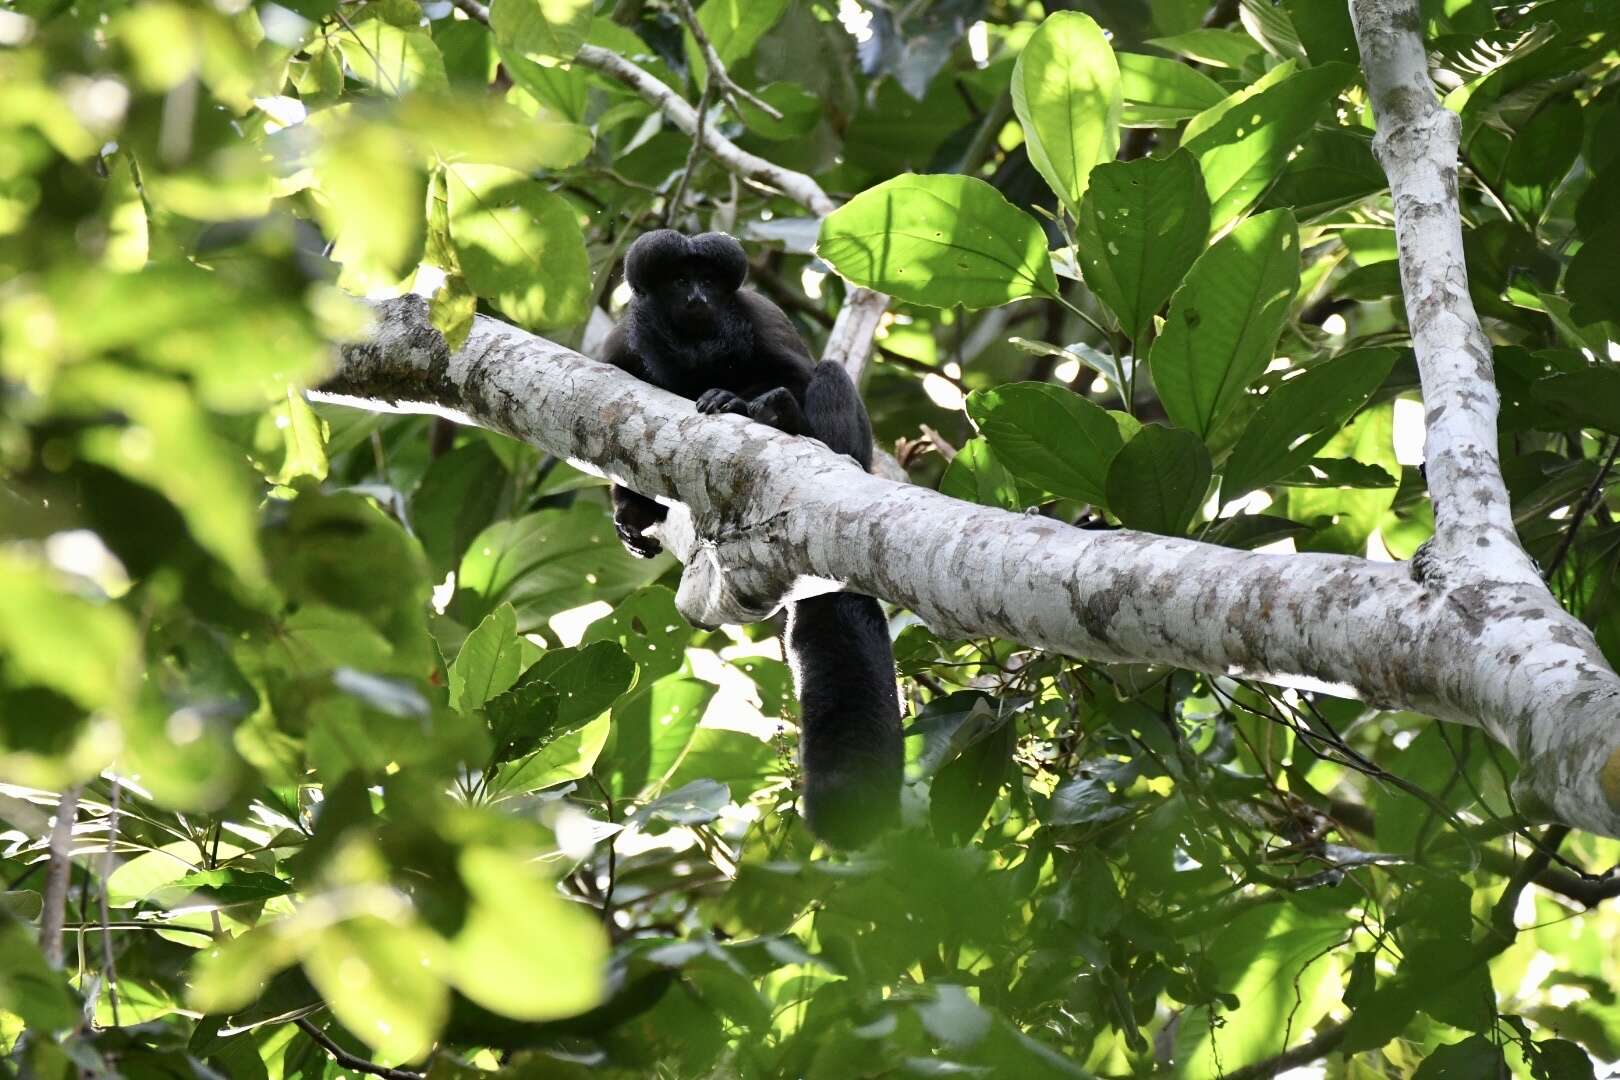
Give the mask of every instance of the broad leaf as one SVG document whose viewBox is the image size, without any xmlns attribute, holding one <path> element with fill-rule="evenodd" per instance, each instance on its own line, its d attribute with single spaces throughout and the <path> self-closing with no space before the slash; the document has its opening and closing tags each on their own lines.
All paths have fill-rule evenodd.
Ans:
<svg viewBox="0 0 1620 1080">
<path fill-rule="evenodd" d="M 1155 384 L 1171 421 L 1205 438 L 1248 387 L 1267 368 L 1300 279 L 1300 261 L 1297 229 L 1292 213 L 1280 209 L 1245 221 L 1200 257 L 1172 301 L 1162 334 L 1154 343 L 1150 359 Z"/>
<path fill-rule="evenodd" d="M 1226 91 L 1215 81 L 1195 68 L 1179 61 L 1142 54 L 1121 52 L 1116 54 L 1120 74 L 1123 105 L 1121 124 L 1126 127 L 1172 127 L 1218 104 L 1226 95 Z"/>
<path fill-rule="evenodd" d="M 1120 419 L 1064 387 L 1041 383 L 1016 383 L 985 391 L 976 391 L 968 398 L 967 411 L 999 461 L 1016 476 L 1055 495 L 1095 505 L 1105 505 L 1108 467 L 1124 443 Z"/>
<path fill-rule="evenodd" d="M 578 1014 L 600 1003 L 605 993 L 604 979 L 609 945 L 601 922 L 583 905 L 567 902 L 531 862 L 517 854 L 486 846 L 463 850 L 459 862 L 462 880 L 472 897 L 471 908 L 450 946 L 450 974 L 463 994 L 493 1012 L 523 1020 L 540 1021 Z"/>
<path fill-rule="evenodd" d="M 1092 184 L 1080 207 L 1076 239 L 1086 284 L 1113 310 L 1126 334 L 1135 342 L 1144 341 L 1155 315 L 1172 294 L 1203 250 L 1209 230 L 1210 206 L 1196 159 L 1179 149 L 1168 157 L 1100 165 L 1092 174 Z"/>
<path fill-rule="evenodd" d="M 584 41 L 592 19 L 592 0 L 493 0 L 489 8 L 489 24 L 498 47 L 529 59 L 555 63 L 571 59 Z"/>
<path fill-rule="evenodd" d="M 523 644 L 516 631 L 516 614 L 510 603 L 502 603 L 469 634 L 449 671 L 450 705 L 462 712 L 477 708 L 514 685 L 522 668 Z"/>
<path fill-rule="evenodd" d="M 494 300 L 505 313 L 529 329 L 563 326 L 581 321 L 589 313 L 590 269 L 578 217 L 569 203 L 526 175 L 500 166 L 452 165 L 446 169 L 450 238 L 464 277 L 477 294 Z"/>
<path fill-rule="evenodd" d="M 1031 162 L 1071 212 L 1077 214 L 1094 165 L 1114 159 L 1119 143 L 1119 125 L 1123 102 L 1120 73 L 1110 42 L 1092 18 L 1077 12 L 1058 12 L 1049 16 L 1035 31 L 1020 54 L 1013 71 L 1011 89 L 1014 109 L 1022 126 Z"/>
<path fill-rule="evenodd" d="M 1203 504 L 1212 472 L 1211 456 L 1199 437 L 1183 429 L 1148 424 L 1133 436 L 1113 459 L 1106 480 L 1107 506 L 1127 527 L 1172 536 L 1182 535 Z"/>
<path fill-rule="evenodd" d="M 1358 350 L 1308 369 L 1270 389 L 1223 468 L 1222 501 L 1229 501 L 1287 475 L 1309 461 L 1366 402 L 1387 377 L 1399 353 L 1391 348 Z"/>
<path fill-rule="evenodd" d="M 1035 295 L 1055 296 L 1057 287 L 1042 226 L 982 180 L 967 176 L 905 174 L 865 191 L 822 221 L 816 253 L 850 281 L 926 306 L 984 308 Z"/>
<path fill-rule="evenodd" d="M 1331 64 L 1295 72 L 1285 63 L 1243 92 L 1190 123 L 1182 145 L 1199 158 L 1212 204 L 1212 226 L 1218 229 L 1246 210 L 1282 172 L 1293 152 L 1337 96 L 1354 78 L 1355 68 L 1345 64 Z"/>
</svg>

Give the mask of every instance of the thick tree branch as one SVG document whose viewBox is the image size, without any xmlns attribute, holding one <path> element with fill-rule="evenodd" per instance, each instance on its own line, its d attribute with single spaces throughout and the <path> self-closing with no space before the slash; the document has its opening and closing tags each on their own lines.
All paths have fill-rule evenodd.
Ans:
<svg viewBox="0 0 1620 1080">
<path fill-rule="evenodd" d="M 1425 472 L 1433 500 L 1436 523 L 1435 545 L 1459 570 L 1470 568 L 1494 578 L 1533 582 L 1540 578 L 1518 541 L 1500 465 L 1496 431 L 1499 399 L 1493 381 L 1492 352 L 1469 295 L 1457 186 L 1459 117 L 1442 107 L 1430 81 L 1418 0 L 1352 0 L 1351 10 L 1376 117 L 1375 152 L 1388 177 L 1393 201 L 1404 297 L 1426 405 Z"/>
<path fill-rule="evenodd" d="M 1129 531 L 1086 531 L 1045 519 L 967 504 L 927 490 L 868 475 L 812 440 L 792 438 L 735 417 L 700 417 L 689 402 L 498 321 L 478 317 L 464 348 L 452 356 L 428 321 L 425 300 L 409 297 L 382 303 L 372 339 L 346 348 L 331 392 L 412 411 L 443 411 L 527 441 L 652 496 L 684 504 L 691 514 L 673 514 L 664 541 L 687 564 L 677 601 L 685 616 L 703 624 L 758 619 L 791 596 L 840 584 L 904 605 L 944 636 L 997 635 L 1073 656 L 1161 664 L 1353 693 L 1382 707 L 1411 709 L 1484 728 L 1518 754 L 1520 808 L 1607 835 L 1620 835 L 1620 787 L 1612 778 L 1620 753 L 1620 679 L 1607 667 L 1588 629 L 1560 608 L 1540 583 L 1469 578 L 1442 587 L 1445 575 L 1418 577 L 1410 566 L 1340 556 L 1262 554 Z"/>
<path fill-rule="evenodd" d="M 701 124 L 699 112 L 672 88 L 626 58 L 599 46 L 582 45 L 574 60 L 624 84 L 662 112 L 679 130 L 703 145 L 714 160 L 734 174 L 787 195 L 819 218 L 834 212 L 838 205 L 810 176 L 775 164 L 744 150 L 709 125 Z M 829 335 L 822 359 L 839 363 L 859 386 L 869 359 L 873 337 L 890 299 L 884 294 L 859 287 L 852 287 Z"/>
<path fill-rule="evenodd" d="M 1494 383 L 1492 351 L 1469 295 L 1457 181 L 1460 119 L 1441 106 L 1429 76 L 1419 0 L 1350 0 L 1350 9 L 1376 117 L 1375 152 L 1388 177 L 1393 201 L 1403 292 L 1426 405 L 1425 475 L 1432 492 L 1436 534 L 1413 568 L 1430 592 L 1461 602 L 1490 595 L 1474 616 L 1491 622 L 1526 603 L 1545 609 L 1554 602 L 1535 566 L 1519 542 L 1500 465 L 1497 437 L 1498 396 Z M 1612 808 L 1620 805 L 1620 708 L 1613 696 L 1614 674 L 1587 643 L 1591 636 L 1571 618 L 1568 632 L 1550 625 L 1542 629 L 1581 646 L 1583 658 L 1569 657 L 1577 696 L 1597 695 L 1604 707 L 1567 721 L 1501 728 L 1487 718 L 1484 725 L 1515 750 L 1527 768 L 1549 773 L 1527 781 L 1528 786 L 1550 789 L 1582 772 L 1596 780 L 1596 794 Z M 1525 661 L 1528 653 L 1506 648 L 1488 662 L 1511 669 Z M 1535 709 L 1535 702 L 1519 701 L 1518 709 Z"/>
</svg>

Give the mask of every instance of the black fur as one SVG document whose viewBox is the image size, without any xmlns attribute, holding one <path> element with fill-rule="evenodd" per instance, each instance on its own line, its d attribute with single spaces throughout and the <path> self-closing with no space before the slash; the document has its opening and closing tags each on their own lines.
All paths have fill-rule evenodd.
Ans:
<svg viewBox="0 0 1620 1080">
<path fill-rule="evenodd" d="M 785 314 L 770 300 L 742 288 L 747 260 L 739 242 L 720 232 L 687 237 L 671 229 L 640 236 L 626 255 L 626 275 L 634 294 L 628 311 L 605 345 L 603 359 L 655 385 L 693 399 L 700 413 L 738 412 L 791 434 L 811 435 L 870 469 L 874 444 L 868 414 L 848 374 L 836 363 L 817 363 Z M 838 848 L 860 847 L 897 821 L 903 756 L 893 653 L 881 607 L 871 597 L 838 592 L 790 604 L 786 642 L 801 708 L 801 757 L 806 819 L 815 835 Z M 647 558 L 661 549 L 645 530 L 665 517 L 663 505 L 615 485 L 613 489 L 614 518 L 619 537 L 633 554 Z"/>
</svg>

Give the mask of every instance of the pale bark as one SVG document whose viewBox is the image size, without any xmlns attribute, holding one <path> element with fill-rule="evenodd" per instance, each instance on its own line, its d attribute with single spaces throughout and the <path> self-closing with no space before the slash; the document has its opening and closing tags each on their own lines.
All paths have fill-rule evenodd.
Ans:
<svg viewBox="0 0 1620 1080">
<path fill-rule="evenodd" d="M 686 504 L 692 516 L 674 515 L 665 542 L 687 564 L 677 602 L 688 619 L 707 624 L 759 618 L 791 594 L 838 582 L 906 607 L 944 636 L 996 635 L 1077 657 L 1155 663 L 1351 693 L 1381 707 L 1411 709 L 1486 729 L 1520 756 L 1520 808 L 1620 837 L 1620 680 L 1605 664 L 1588 629 L 1561 609 L 1540 582 L 1484 575 L 1433 557 L 1423 567 L 1338 556 L 1259 554 L 1129 531 L 1086 531 L 1045 518 L 971 505 L 925 489 L 872 476 L 811 440 L 792 438 L 735 417 L 699 417 L 690 402 L 496 320 L 477 317 L 466 345 L 453 356 L 428 322 L 424 300 L 407 297 L 383 303 L 373 337 L 343 350 L 341 368 L 328 392 L 411 411 L 437 411 L 514 436 L 650 495 Z"/>
</svg>

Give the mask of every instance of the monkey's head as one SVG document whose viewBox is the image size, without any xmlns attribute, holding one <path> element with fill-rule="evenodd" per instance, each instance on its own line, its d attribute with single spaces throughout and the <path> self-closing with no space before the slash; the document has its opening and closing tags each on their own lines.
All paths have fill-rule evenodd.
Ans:
<svg viewBox="0 0 1620 1080">
<path fill-rule="evenodd" d="M 625 258 L 625 275 L 637 298 L 655 304 L 661 314 L 683 332 L 698 334 L 710 331 L 719 323 L 721 309 L 728 305 L 747 277 L 748 264 L 743 248 L 735 238 L 722 232 L 708 232 L 689 237 L 668 228 L 643 234 L 631 246 Z"/>
</svg>

